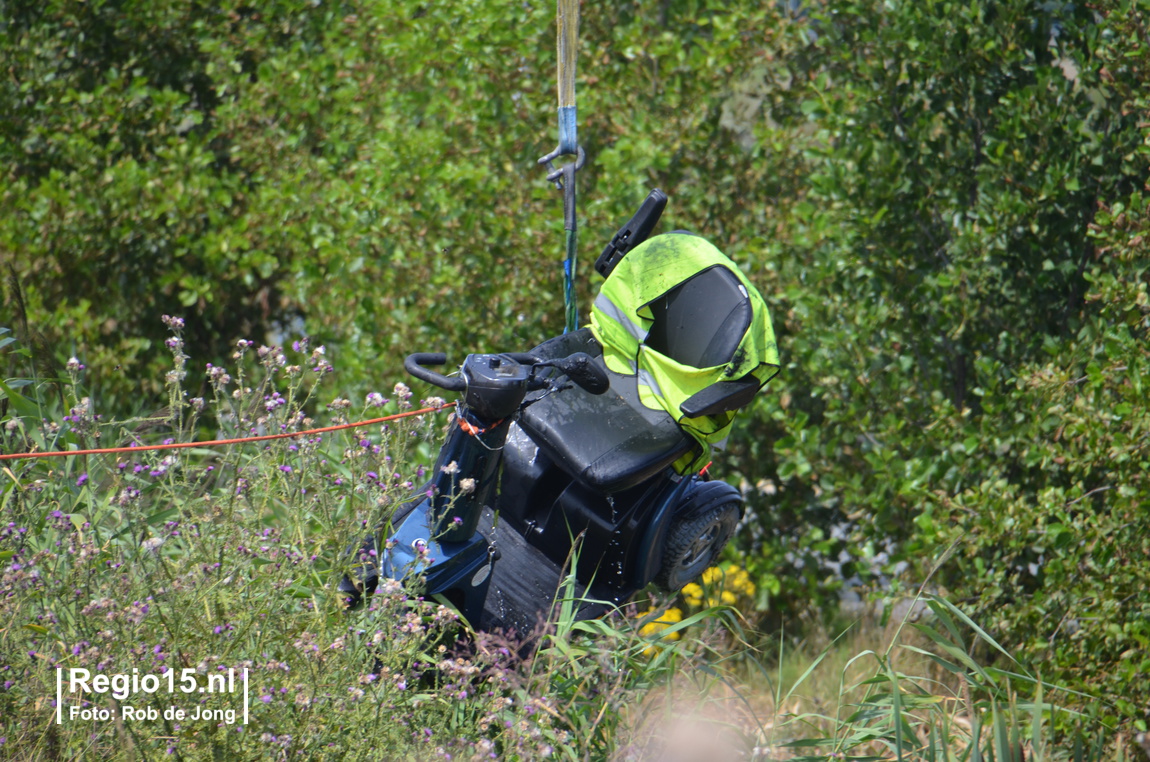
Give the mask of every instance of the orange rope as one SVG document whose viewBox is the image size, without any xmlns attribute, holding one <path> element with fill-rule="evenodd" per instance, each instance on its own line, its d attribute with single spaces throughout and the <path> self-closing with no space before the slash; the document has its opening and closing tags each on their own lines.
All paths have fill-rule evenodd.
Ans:
<svg viewBox="0 0 1150 762">
<path fill-rule="evenodd" d="M 437 407 L 429 407 L 359 422 L 329 426 L 310 430 L 240 438 L 154 445 L 107 448 L 68 451 L 0 454 L 0 461 L 24 458 L 39 458 L 112 453 L 138 452 L 142 451 L 214 446 L 288 438 L 292 438 L 371 425 L 443 410 L 454 405 L 452 403 Z"/>
</svg>

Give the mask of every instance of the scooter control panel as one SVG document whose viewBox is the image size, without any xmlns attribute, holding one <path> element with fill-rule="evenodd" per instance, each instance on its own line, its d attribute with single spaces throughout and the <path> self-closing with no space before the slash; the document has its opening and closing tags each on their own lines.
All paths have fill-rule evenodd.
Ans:
<svg viewBox="0 0 1150 762">
<path fill-rule="evenodd" d="M 506 379 L 511 378 L 518 378 L 523 376 L 525 368 L 520 364 L 497 355 L 485 355 L 489 369 L 494 377 Z M 525 369 L 529 372 L 529 367 Z"/>
<path fill-rule="evenodd" d="M 474 354 L 467 357 L 461 369 L 467 388 L 465 398 L 466 404 L 477 417 L 491 421 L 509 417 L 517 410 L 528 390 L 528 384 L 532 375 L 532 365 L 521 363 L 505 355 L 485 354 Z"/>
</svg>

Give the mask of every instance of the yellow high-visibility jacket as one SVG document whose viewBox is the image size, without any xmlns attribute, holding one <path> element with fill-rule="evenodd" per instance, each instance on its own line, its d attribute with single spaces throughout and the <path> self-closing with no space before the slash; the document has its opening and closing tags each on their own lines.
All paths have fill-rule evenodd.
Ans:
<svg viewBox="0 0 1150 762">
<path fill-rule="evenodd" d="M 722 446 L 730 432 L 735 412 L 686 419 L 679 406 L 694 394 L 719 381 L 743 379 L 750 374 L 763 385 L 779 372 L 779 359 L 773 327 L 763 297 L 730 259 L 703 238 L 684 234 L 666 234 L 653 237 L 629 252 L 612 270 L 593 305 L 590 327 L 603 348 L 603 358 L 610 371 L 625 375 L 637 375 L 641 403 L 653 409 L 663 409 L 675 419 L 683 429 L 703 445 L 703 455 L 675 465 L 683 473 L 705 463 L 711 446 Z M 693 276 L 718 265 L 731 271 L 745 288 L 752 307 L 752 319 L 729 363 L 699 369 L 680 363 L 644 344 L 655 319 L 650 305 Z"/>
</svg>

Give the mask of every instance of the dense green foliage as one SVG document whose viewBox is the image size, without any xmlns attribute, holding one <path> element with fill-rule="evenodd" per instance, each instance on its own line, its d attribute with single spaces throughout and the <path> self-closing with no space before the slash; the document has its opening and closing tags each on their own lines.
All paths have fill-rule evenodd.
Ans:
<svg viewBox="0 0 1150 762">
<path fill-rule="evenodd" d="M 1150 54 L 1141 3 L 828 2 L 795 15 L 758 2 L 672 0 L 584 8 L 580 65 L 580 133 L 590 161 L 580 176 L 584 310 L 598 282 L 586 263 L 652 185 L 672 196 L 664 227 L 703 231 L 747 270 L 772 306 L 786 370 L 747 418 L 723 465 L 746 482 L 752 518 L 739 540 L 766 609 L 833 603 L 844 578 L 918 586 L 941 558 L 931 583 L 944 589 L 1044 676 L 1103 697 L 1104 713 L 1145 724 L 1150 616 L 1147 354 L 1147 113 Z M 286 342 L 303 332 L 331 346 L 343 394 L 362 393 L 413 349 L 519 349 L 561 327 L 559 200 L 533 163 L 554 144 L 554 8 L 549 4 L 305 2 L 189 4 L 165 2 L 6 2 L 0 7 L 4 76 L 0 80 L 0 256 L 22 283 L 29 324 L 21 325 L 13 286 L 0 322 L 62 362 L 73 354 L 89 366 L 95 410 L 125 413 L 162 388 L 159 314 L 184 314 L 193 369 L 228 356 L 237 337 Z"/>
<path fill-rule="evenodd" d="M 1012 638 L 1028 659 L 1106 696 L 1125 715 L 1145 720 L 1146 694 L 1138 687 L 1150 626 L 1146 465 L 1149 422 L 1144 404 L 1150 307 L 1140 230 L 1146 207 L 1145 93 L 1139 91 L 1148 51 L 1121 7 L 1109 13 L 1017 3 L 986 6 L 942 2 L 917 5 L 912 13 L 849 3 L 811 21 L 818 35 L 807 54 L 800 108 L 817 129 L 806 144 L 809 175 L 780 247 L 780 281 L 786 285 L 790 408 L 779 419 L 784 436 L 774 444 L 785 510 L 806 535 L 808 583 L 818 582 L 819 557 L 852 556 L 845 568 L 863 576 L 876 559 L 908 565 L 917 585 L 952 542 L 957 552 L 933 580 Z M 827 533 L 846 514 L 848 527 Z"/>
</svg>

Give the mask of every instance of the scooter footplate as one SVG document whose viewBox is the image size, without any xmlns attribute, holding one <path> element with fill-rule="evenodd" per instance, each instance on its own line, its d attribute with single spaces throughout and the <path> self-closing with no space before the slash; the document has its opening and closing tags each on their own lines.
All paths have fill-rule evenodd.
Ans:
<svg viewBox="0 0 1150 762">
<path fill-rule="evenodd" d="M 565 570 L 533 546 L 506 521 L 495 522 L 492 511 L 485 510 L 480 523 L 480 531 L 495 544 L 501 555 L 494 565 L 484 609 L 477 628 L 486 632 L 501 631 L 519 638 L 534 639 L 543 629 L 545 622 L 555 621 L 564 596 L 574 600 L 575 619 L 581 620 L 597 618 L 621 601 L 620 591 L 594 590 L 589 594 L 585 586 L 576 581 L 571 586 L 564 586 Z"/>
</svg>

